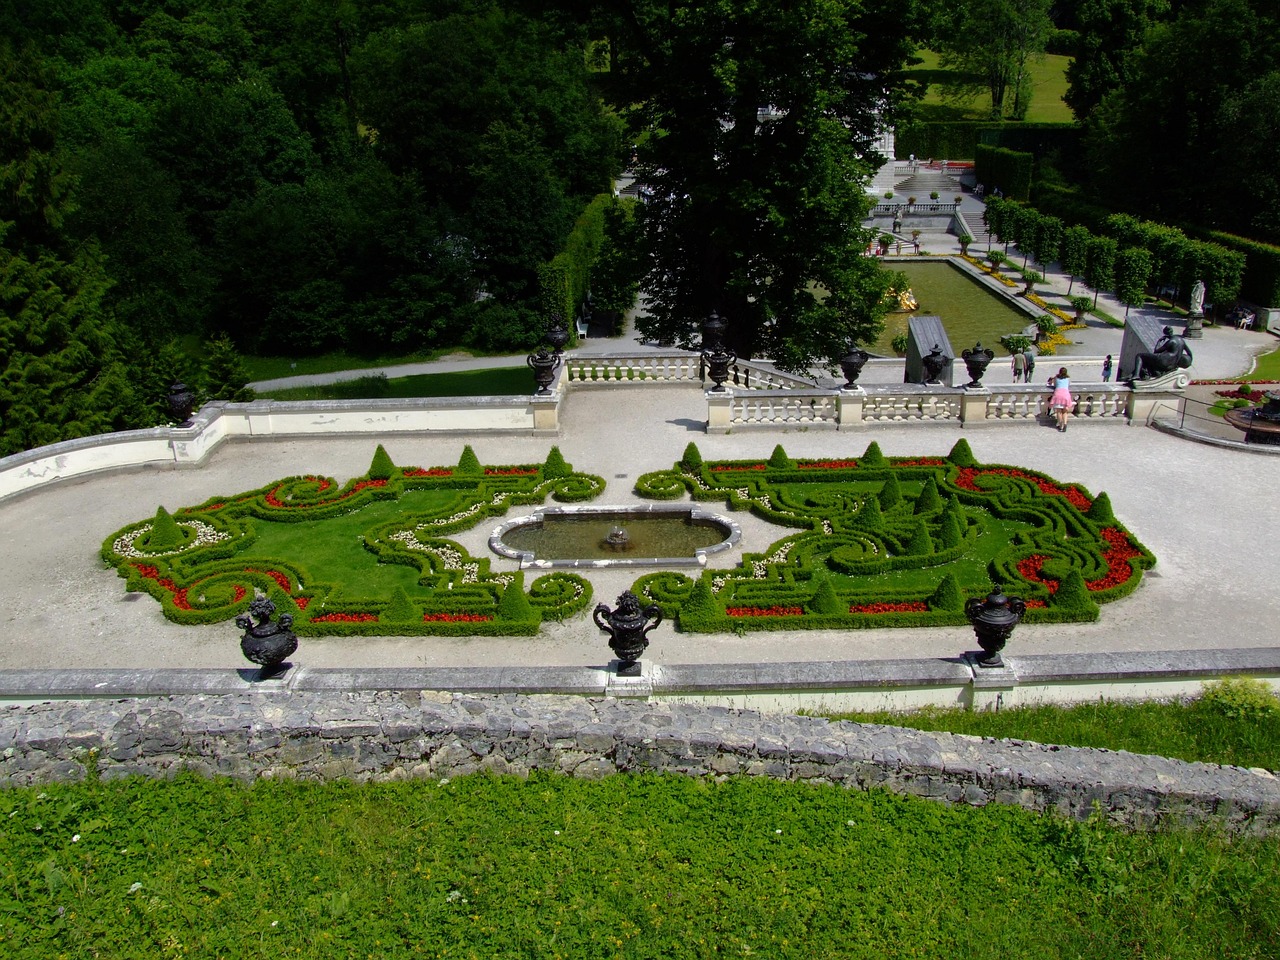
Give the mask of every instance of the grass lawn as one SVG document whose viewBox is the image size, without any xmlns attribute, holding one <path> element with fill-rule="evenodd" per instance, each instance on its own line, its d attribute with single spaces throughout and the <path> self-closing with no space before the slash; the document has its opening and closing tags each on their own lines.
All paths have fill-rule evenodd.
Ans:
<svg viewBox="0 0 1280 960">
<path fill-rule="evenodd" d="M 492 396 L 530 395 L 536 387 L 526 366 L 519 366 L 470 371 L 445 372 L 390 379 L 383 376 L 370 376 L 328 385 L 261 391 L 255 395 L 263 399 L 312 401 L 317 400 Z"/>
<path fill-rule="evenodd" d="M 423 350 L 407 354 L 402 353 L 374 356 L 358 355 L 341 350 L 315 356 L 287 357 L 283 356 L 244 356 L 243 360 L 251 382 L 295 376 L 374 368 L 429 361 L 450 355 L 469 357 L 484 355 L 461 347 L 452 347 L 433 351 Z"/>
<path fill-rule="evenodd" d="M 939 68 L 939 55 L 930 51 L 920 51 L 921 64 L 907 71 L 913 78 L 928 85 L 926 94 L 918 109 L 919 119 L 930 121 L 988 120 L 990 112 L 990 94 L 984 90 L 967 97 L 963 88 L 979 78 L 972 78 L 954 71 Z M 1067 92 L 1066 70 L 1070 57 L 1049 55 L 1030 64 L 1033 93 L 1027 117 L 1027 122 L 1072 122 L 1074 117 L 1062 98 Z"/>
<path fill-rule="evenodd" d="M 1274 957 L 1280 949 L 1280 843 L 1275 839 L 1228 839 L 1206 832 L 1121 833 L 1100 822 L 1077 824 L 1006 807 L 952 808 L 920 799 L 758 779 L 713 782 L 669 776 L 618 775 L 596 782 L 540 774 L 527 780 L 473 776 L 455 780 L 364 785 L 263 781 L 250 788 L 229 780 L 125 781 L 0 790 L 0 950 L 8 958 L 300 957 L 667 958 L 734 956 L 825 958 L 967 957 L 990 958 Z"/>
<path fill-rule="evenodd" d="M 1240 378 L 1247 381 L 1280 380 L 1280 347 L 1271 352 L 1258 356 L 1253 370 L 1247 376 Z"/>
<path fill-rule="evenodd" d="M 1254 684 L 1230 681 L 1207 687 L 1208 695 L 1186 704 L 1149 702 L 1133 703 L 1103 701 L 1066 708 L 1047 705 L 1022 707 L 996 712 L 973 712 L 955 709 L 929 709 L 907 713 L 880 712 L 839 715 L 833 718 L 999 738 L 1013 738 L 1074 746 L 1095 747 L 1166 756 L 1186 760 L 1280 770 L 1280 700 L 1267 700 Z"/>
</svg>

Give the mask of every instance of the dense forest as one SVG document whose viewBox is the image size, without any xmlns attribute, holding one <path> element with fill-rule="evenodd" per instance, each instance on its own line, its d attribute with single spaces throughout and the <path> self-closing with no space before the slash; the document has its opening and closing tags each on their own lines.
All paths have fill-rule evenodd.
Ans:
<svg viewBox="0 0 1280 960">
<path fill-rule="evenodd" d="M 535 343 L 551 309 L 572 309 L 585 285 L 547 267 L 573 245 L 585 217 L 604 232 L 592 293 L 608 270 L 620 290 L 642 275 L 654 309 L 647 334 L 685 344 L 708 309 L 731 313 L 739 353 L 767 353 L 796 369 L 876 333 L 885 277 L 863 258 L 864 183 L 880 160 L 873 148 L 879 124 L 909 118 L 914 91 L 904 72 L 916 47 L 932 46 L 986 78 L 1015 113 L 1025 107 L 1024 64 L 1054 44 L 1073 53 L 1068 100 L 1084 128 L 1087 160 L 1078 188 L 1121 211 L 1280 239 L 1280 175 L 1267 154 L 1280 131 L 1280 14 L 1265 0 L 978 0 L 961 10 L 915 0 L 798 0 L 792 4 L 578 0 L 0 0 L 0 456 L 59 439 L 162 421 L 164 388 L 175 376 L 197 383 L 203 397 L 235 397 L 239 353 L 297 356 L 333 349 L 391 355 L 460 345 L 480 350 L 526 349 Z M 633 162 L 652 190 L 633 221 L 608 195 L 622 162 Z M 549 276 L 570 291 L 548 297 Z"/>
</svg>

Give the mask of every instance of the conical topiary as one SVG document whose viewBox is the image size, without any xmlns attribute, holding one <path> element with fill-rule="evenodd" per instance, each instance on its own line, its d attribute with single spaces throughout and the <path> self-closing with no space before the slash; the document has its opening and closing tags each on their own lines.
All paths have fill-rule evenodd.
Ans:
<svg viewBox="0 0 1280 960">
<path fill-rule="evenodd" d="M 523 588 L 523 573 L 518 571 L 507 585 L 500 600 L 498 608 L 498 619 L 508 621 L 535 621 L 539 619 L 528 599 Z"/>
<path fill-rule="evenodd" d="M 1091 619 L 1096 619 L 1101 610 L 1088 590 L 1082 574 L 1078 568 L 1072 567 L 1062 579 L 1056 592 L 1051 596 L 1050 603 L 1052 607 L 1075 611 L 1086 615 Z"/>
<path fill-rule="evenodd" d="M 963 467 L 969 467 L 976 466 L 977 462 L 966 439 L 961 438 L 954 445 L 947 458 L 950 463 Z"/>
<path fill-rule="evenodd" d="M 367 476 L 373 480 L 389 480 L 398 474 L 398 469 L 380 443 L 376 449 Z"/>
<path fill-rule="evenodd" d="M 847 612 L 848 604 L 841 601 L 836 592 L 831 578 L 827 573 L 825 569 L 820 567 L 815 570 L 814 579 L 817 583 L 817 588 L 809 604 L 810 611 L 819 614 L 835 615 Z"/>
<path fill-rule="evenodd" d="M 934 478 L 930 476 L 926 481 L 922 490 L 915 502 L 914 513 L 918 515 L 932 513 L 939 510 L 943 507 L 943 502 L 938 492 L 937 486 Z"/>
<path fill-rule="evenodd" d="M 483 473 L 483 469 L 472 447 L 468 444 L 464 448 L 457 466 L 454 472 L 460 475 L 478 475 Z"/>
<path fill-rule="evenodd" d="M 542 472 L 543 479 L 553 479 L 568 476 L 572 473 L 572 468 L 565 460 L 558 446 L 552 446 L 543 465 Z"/>
<path fill-rule="evenodd" d="M 1108 495 L 1104 491 L 1096 496 L 1086 514 L 1087 518 L 1098 523 L 1110 523 L 1116 521 L 1114 516 Z"/>
<path fill-rule="evenodd" d="M 881 509 L 886 511 L 897 505 L 903 499 L 900 486 L 895 473 L 890 472 L 878 496 Z"/>
<path fill-rule="evenodd" d="M 403 588 L 398 587 L 394 592 L 390 601 L 382 612 L 381 617 L 388 621 L 401 622 L 416 621 L 420 615 L 416 605 L 411 600 Z"/>
<path fill-rule="evenodd" d="M 863 467 L 870 467 L 883 466 L 887 464 L 887 459 L 883 454 L 877 442 L 872 441 L 859 461 L 859 465 Z"/>
<path fill-rule="evenodd" d="M 702 577 L 694 582 L 690 595 L 681 605 L 681 617 L 706 617 L 716 612 L 716 603 L 708 578 Z"/>
<path fill-rule="evenodd" d="M 931 610 L 962 610 L 965 602 L 965 596 L 953 574 L 948 573 L 944 575 L 938 586 L 926 602 Z"/>
<path fill-rule="evenodd" d="M 164 507 L 160 506 L 157 510 L 150 532 L 141 540 L 147 550 L 156 551 L 171 550 L 182 547 L 186 543 L 186 538 L 182 530 L 172 516 Z"/>
<path fill-rule="evenodd" d="M 781 444 L 775 446 L 768 462 L 769 467 L 777 469 L 789 469 L 793 467 L 793 463 L 786 453 Z"/>
<path fill-rule="evenodd" d="M 703 464 L 703 459 L 695 442 L 690 442 L 686 447 L 680 463 L 681 468 L 686 472 L 693 472 L 698 470 Z"/>
<path fill-rule="evenodd" d="M 963 541 L 963 535 L 955 514 L 948 510 L 943 513 L 939 531 L 939 539 L 944 550 L 958 547 Z"/>
<path fill-rule="evenodd" d="M 860 506 L 854 519 L 857 525 L 869 530 L 878 530 L 883 528 L 883 516 L 878 498 L 873 495 L 862 498 Z"/>
<path fill-rule="evenodd" d="M 906 554 L 913 556 L 926 556 L 934 553 L 934 546 L 933 541 L 924 522 L 918 522 L 906 547 Z"/>
</svg>

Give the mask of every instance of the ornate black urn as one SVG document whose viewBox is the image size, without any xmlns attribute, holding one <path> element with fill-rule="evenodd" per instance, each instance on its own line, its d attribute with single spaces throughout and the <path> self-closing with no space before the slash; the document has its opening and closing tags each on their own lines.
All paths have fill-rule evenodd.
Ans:
<svg viewBox="0 0 1280 960">
<path fill-rule="evenodd" d="M 871 356 L 865 351 L 852 345 L 849 352 L 838 361 L 841 370 L 847 381 L 841 389 L 849 389 L 853 388 L 864 366 Z"/>
<path fill-rule="evenodd" d="M 1000 584 L 995 584 L 991 593 L 985 599 L 971 598 L 965 604 L 965 614 L 972 624 L 979 644 L 985 655 L 976 662 L 983 667 L 1003 667 L 1003 662 L 1000 655 L 1014 629 L 1020 621 L 1026 610 L 1025 602 L 1021 598 L 1004 596 Z"/>
<path fill-rule="evenodd" d="M 557 357 L 561 356 L 563 350 L 570 338 L 569 330 L 560 314 L 556 312 L 551 315 L 551 319 L 545 334 L 545 338 Z"/>
<path fill-rule="evenodd" d="M 181 382 L 174 382 L 170 387 L 166 399 L 168 412 L 171 419 L 183 426 L 189 425 L 195 400 L 195 394 L 188 386 Z"/>
<path fill-rule="evenodd" d="M 940 380 L 941 374 L 946 365 L 948 358 L 942 353 L 940 344 L 934 344 L 932 351 L 921 358 L 925 383 L 935 383 Z"/>
<path fill-rule="evenodd" d="M 704 352 L 723 346 L 725 332 L 727 328 L 727 321 L 719 315 L 714 309 L 709 316 L 702 322 L 702 346 Z"/>
<path fill-rule="evenodd" d="M 604 603 L 598 604 L 592 615 L 596 625 L 610 636 L 609 645 L 619 659 L 618 676 L 640 676 L 638 659 L 648 645 L 647 633 L 656 628 L 662 621 L 662 609 L 655 604 L 642 608 L 636 595 L 627 590 L 617 598 L 617 607 L 612 610 Z M 646 622 L 652 618 L 654 622 L 646 627 Z"/>
<path fill-rule="evenodd" d="M 275 612 L 275 604 L 266 596 L 259 596 L 252 601 L 248 613 L 239 615 L 234 622 L 244 631 L 241 641 L 241 649 L 246 658 L 252 662 L 260 665 L 260 678 L 266 678 L 277 672 L 286 659 L 298 648 L 298 638 L 290 629 L 294 618 L 289 614 L 282 614 L 274 624 L 270 618 Z"/>
<path fill-rule="evenodd" d="M 561 361 L 558 356 L 550 352 L 545 344 L 540 345 L 536 353 L 528 356 L 527 364 L 533 373 L 537 388 L 536 395 L 547 395 L 551 393 L 550 386 L 554 379 Z"/>
<path fill-rule="evenodd" d="M 725 392 L 724 382 L 729 379 L 731 366 L 736 362 L 737 358 L 733 352 L 725 348 L 723 341 L 728 323 L 714 310 L 702 324 L 702 345 L 701 358 L 705 373 L 714 383 L 713 392 Z"/>
<path fill-rule="evenodd" d="M 979 340 L 972 349 L 961 350 L 961 356 L 965 364 L 971 380 L 966 386 L 970 388 L 981 387 L 981 379 L 987 368 L 994 358 L 994 351 L 989 348 L 983 348 Z"/>
</svg>

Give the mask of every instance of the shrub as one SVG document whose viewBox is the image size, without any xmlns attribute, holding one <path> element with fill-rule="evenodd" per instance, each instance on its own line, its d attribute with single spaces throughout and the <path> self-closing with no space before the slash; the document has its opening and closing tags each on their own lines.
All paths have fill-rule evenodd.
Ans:
<svg viewBox="0 0 1280 960">
<path fill-rule="evenodd" d="M 976 466 L 977 462 L 966 439 L 960 438 L 953 446 L 947 458 L 950 463 L 963 467 L 971 467 Z"/>
<path fill-rule="evenodd" d="M 776 469 L 790 469 L 794 467 L 794 462 L 787 455 L 781 444 L 777 444 L 775 447 L 768 461 L 770 467 Z"/>
<path fill-rule="evenodd" d="M 817 588 L 809 606 L 811 612 L 819 614 L 834 615 L 845 613 L 848 605 L 838 597 L 831 579 L 824 568 L 816 568 L 814 578 L 817 582 Z"/>
<path fill-rule="evenodd" d="M 944 505 L 938 491 L 936 481 L 932 475 L 927 479 L 919 496 L 916 501 L 914 511 L 917 515 L 935 512 L 941 509 Z"/>
<path fill-rule="evenodd" d="M 681 468 L 687 472 L 696 472 L 703 464 L 703 459 L 695 442 L 690 442 L 686 447 L 680 463 Z"/>
<path fill-rule="evenodd" d="M 161 505 L 157 510 L 150 532 L 145 537 L 144 547 L 150 551 L 162 551 L 175 549 L 184 545 L 187 539 L 183 531 L 171 514 Z"/>
<path fill-rule="evenodd" d="M 931 610 L 941 610 L 958 611 L 964 609 L 965 597 L 954 575 L 949 573 L 944 575 L 934 593 L 928 598 L 927 603 Z"/>
<path fill-rule="evenodd" d="M 1079 316 L 1087 312 L 1092 306 L 1092 297 L 1077 295 L 1072 295 L 1067 298 L 1071 306 Z"/>
<path fill-rule="evenodd" d="M 936 202 L 939 198 L 939 192 L 935 190 L 930 192 L 930 198 Z"/>
<path fill-rule="evenodd" d="M 879 503 L 882 510 L 888 510 L 897 505 L 903 499 L 896 473 L 890 473 L 878 496 Z"/>
<path fill-rule="evenodd" d="M 1204 683 L 1201 702 L 1223 716 L 1232 719 L 1260 720 L 1280 712 L 1280 699 L 1268 684 L 1258 679 L 1239 677 Z"/>
<path fill-rule="evenodd" d="M 410 599 L 403 588 L 397 587 L 392 596 L 391 600 L 383 610 L 379 619 L 394 621 L 416 621 L 420 615 L 416 606 Z"/>
<path fill-rule="evenodd" d="M 571 475 L 573 471 L 571 466 L 566 463 L 558 446 L 552 446 L 544 463 L 542 473 L 543 479 L 557 479 Z"/>
<path fill-rule="evenodd" d="M 872 441 L 869 445 L 859 461 L 861 466 L 866 467 L 873 467 L 884 466 L 888 464 L 887 458 L 883 454 L 877 442 Z"/>
<path fill-rule="evenodd" d="M 389 480 L 398 475 L 397 468 L 381 444 L 379 444 L 376 448 L 367 476 L 374 480 Z"/>
<path fill-rule="evenodd" d="M 468 444 L 464 448 L 456 468 L 456 472 L 460 475 L 467 476 L 479 475 L 483 473 L 483 469 L 472 447 Z"/>
<path fill-rule="evenodd" d="M 523 589 L 523 572 L 516 572 L 506 586 L 498 606 L 498 617 L 503 620 L 514 621 L 535 621 L 540 619 L 539 615 L 535 613 Z"/>
</svg>

